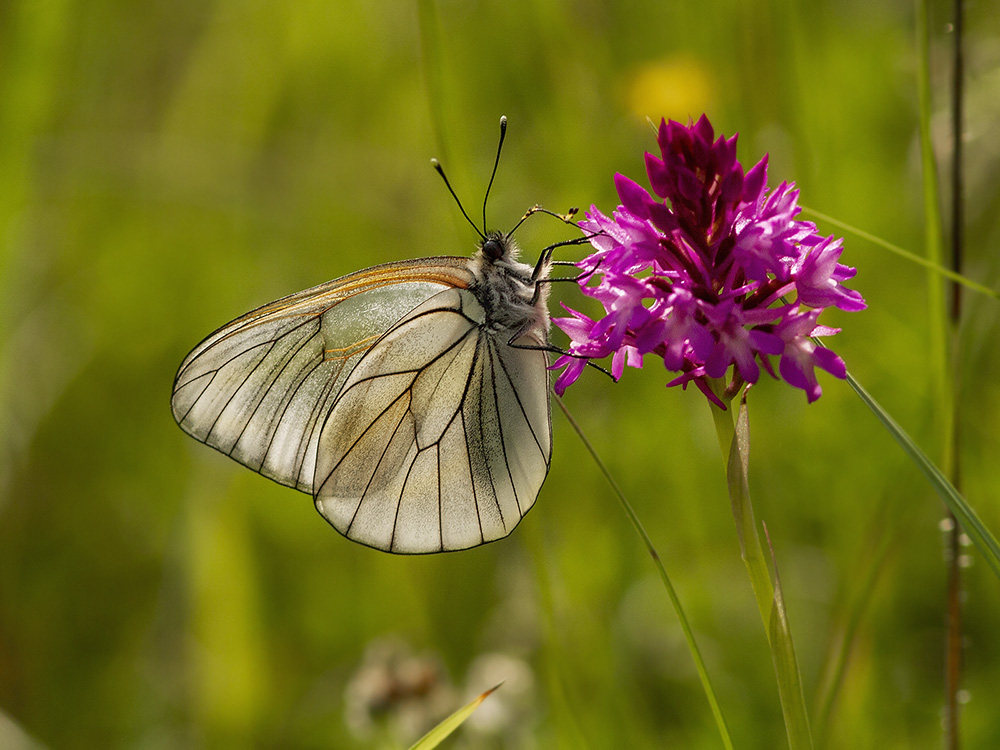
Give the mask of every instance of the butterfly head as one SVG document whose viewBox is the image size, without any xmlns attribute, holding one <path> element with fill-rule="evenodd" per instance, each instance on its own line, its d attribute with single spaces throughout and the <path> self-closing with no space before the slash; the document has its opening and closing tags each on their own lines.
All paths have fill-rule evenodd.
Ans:
<svg viewBox="0 0 1000 750">
<path fill-rule="evenodd" d="M 511 239 L 506 235 L 497 231 L 491 231 L 486 234 L 479 246 L 479 250 L 487 261 L 494 263 L 505 257 L 516 256 L 517 252 L 516 247 Z"/>
</svg>

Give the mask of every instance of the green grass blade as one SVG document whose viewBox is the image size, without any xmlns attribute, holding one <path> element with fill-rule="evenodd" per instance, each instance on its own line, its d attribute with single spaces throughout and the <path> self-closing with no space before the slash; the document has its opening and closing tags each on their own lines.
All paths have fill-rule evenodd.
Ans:
<svg viewBox="0 0 1000 750">
<path fill-rule="evenodd" d="M 847 379 L 849 384 L 872 411 L 917 466 L 942 500 L 951 511 L 996 574 L 1000 579 L 1000 545 L 969 504 L 938 468 L 909 436 L 857 381 L 848 372 Z"/>
<path fill-rule="evenodd" d="M 500 687 L 500 684 L 486 691 L 469 703 L 452 714 L 432 729 L 413 745 L 409 750 L 429 750 L 436 747 L 462 724 L 466 721 L 469 717 L 487 697 Z"/>
<path fill-rule="evenodd" d="M 973 280 L 945 266 L 940 262 L 921 256 L 854 226 L 836 219 L 813 209 L 803 206 L 803 212 L 832 225 L 847 233 L 857 236 L 910 261 L 933 271 L 941 276 L 964 286 L 969 289 L 995 299 L 1000 299 L 1000 292 Z M 928 234 L 935 230 L 934 225 L 940 231 L 939 218 L 936 223 L 927 227 Z"/>
<path fill-rule="evenodd" d="M 450 159 L 445 135 L 447 131 L 445 111 L 446 87 L 443 56 L 442 38 L 437 3 L 433 0 L 417 0 L 417 13 L 422 67 L 427 89 L 427 98 L 433 131 L 437 142 L 437 157 L 448 163 Z"/>
<path fill-rule="evenodd" d="M 927 259 L 938 268 L 945 266 L 941 209 L 939 199 L 938 176 L 931 132 L 932 102 L 931 103 L 929 13 L 927 0 L 919 0 L 916 4 L 916 41 L 919 63 L 917 74 L 922 192 L 924 211 L 924 237 Z M 950 411 L 953 400 L 948 368 L 947 319 L 943 286 L 939 277 L 928 275 L 928 329 L 933 379 L 937 397 L 934 401 L 939 410 Z M 944 434 L 943 441 L 944 451 L 951 443 L 951 425 L 947 415 L 938 414 Z"/>
<path fill-rule="evenodd" d="M 833 606 L 832 629 L 823 665 L 818 676 L 811 725 L 818 747 L 825 747 L 830 744 L 826 729 L 829 725 L 835 704 L 846 688 L 846 677 L 858 634 L 875 598 L 876 588 L 892 551 L 899 538 L 906 536 L 905 527 L 893 522 L 893 509 L 884 498 L 869 520 L 861 553 L 856 556 L 856 564 L 845 574 L 842 594 L 837 598 L 843 603 Z"/>
</svg>

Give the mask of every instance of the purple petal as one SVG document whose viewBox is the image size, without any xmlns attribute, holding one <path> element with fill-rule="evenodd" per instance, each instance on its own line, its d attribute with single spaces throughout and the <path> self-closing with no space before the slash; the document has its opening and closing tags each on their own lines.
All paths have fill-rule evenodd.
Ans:
<svg viewBox="0 0 1000 750">
<path fill-rule="evenodd" d="M 651 186 L 654 193 L 662 198 L 667 198 L 674 192 L 672 186 L 672 181 L 663 161 L 651 154 L 645 153 L 645 159 L 646 171 Z"/>
<path fill-rule="evenodd" d="M 700 118 L 690 130 L 705 144 L 711 144 L 714 138 L 714 130 L 706 115 L 702 114 Z"/>
<path fill-rule="evenodd" d="M 743 199 L 746 202 L 755 202 L 760 198 L 766 187 L 768 155 L 765 155 L 750 171 L 746 173 L 743 184 L 744 188 Z"/>
<path fill-rule="evenodd" d="M 816 379 L 813 369 L 811 360 L 806 358 L 802 359 L 787 354 L 781 358 L 779 365 L 779 371 L 783 379 L 791 385 L 804 390 L 807 396 L 808 402 L 811 403 L 820 397 L 822 390 Z"/>
<path fill-rule="evenodd" d="M 557 395 L 562 396 L 570 385 L 576 382 L 586 365 L 586 360 L 563 355 L 548 369 L 557 369 L 562 366 L 566 368 L 558 375 L 554 384 L 554 390 Z"/>
<path fill-rule="evenodd" d="M 624 372 L 624 368 L 626 363 L 627 348 L 620 348 L 614 354 L 612 360 L 612 367 L 611 369 L 612 375 L 616 381 L 620 380 Z"/>
<path fill-rule="evenodd" d="M 854 276 L 855 270 L 837 263 L 842 251 L 841 243 L 831 236 L 812 249 L 801 262 L 796 277 L 799 301 L 812 307 L 820 307 L 835 306 L 846 311 L 858 311 L 866 308 L 866 304 L 860 293 L 840 286 L 839 279 L 848 279 Z"/>
<path fill-rule="evenodd" d="M 816 347 L 813 353 L 813 359 L 816 365 L 832 375 L 840 379 L 846 379 L 847 374 L 846 367 L 842 359 L 831 350 L 824 347 Z"/>
<path fill-rule="evenodd" d="M 641 219 L 649 219 L 649 212 L 646 205 L 649 200 L 649 196 L 646 190 L 632 180 L 620 174 L 616 174 L 614 180 L 617 191 L 625 209 Z"/>
</svg>

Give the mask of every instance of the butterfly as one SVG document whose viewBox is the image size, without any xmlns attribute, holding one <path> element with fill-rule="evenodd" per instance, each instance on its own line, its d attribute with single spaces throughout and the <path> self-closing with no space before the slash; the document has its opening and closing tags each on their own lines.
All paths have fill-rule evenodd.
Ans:
<svg viewBox="0 0 1000 750">
<path fill-rule="evenodd" d="M 518 261 L 519 250 L 508 233 L 484 232 L 472 257 L 432 257 L 377 265 L 266 304 L 224 325 L 197 345 L 181 363 L 174 382 L 171 403 L 174 418 L 185 432 L 278 483 L 312 494 L 318 512 L 340 533 L 358 543 L 393 553 L 429 553 L 470 548 L 507 536 L 533 505 L 549 470 L 552 444 L 549 394 L 547 280 L 552 261 L 549 247 L 533 267 Z"/>
</svg>

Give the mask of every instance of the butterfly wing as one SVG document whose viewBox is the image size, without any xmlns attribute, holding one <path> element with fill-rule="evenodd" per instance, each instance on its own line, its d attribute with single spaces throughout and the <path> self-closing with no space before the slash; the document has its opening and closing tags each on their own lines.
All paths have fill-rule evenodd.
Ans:
<svg viewBox="0 0 1000 750">
<path fill-rule="evenodd" d="M 349 375 L 374 342 L 416 306 L 443 290 L 467 287 L 472 281 L 467 258 L 442 257 L 386 264 L 361 271 L 273 302 L 238 318 L 207 337 L 183 361 L 175 379 L 171 405 L 176 422 L 190 435 L 278 482 L 312 494 L 317 447 L 324 422 Z"/>
<path fill-rule="evenodd" d="M 536 349 L 546 343 L 543 329 L 528 331 L 514 346 L 508 345 L 509 334 L 484 325 L 485 313 L 471 291 L 455 288 L 438 293 L 407 314 L 364 354 L 341 388 L 319 437 L 314 495 L 318 510 L 341 534 L 366 545 L 397 553 L 424 553 L 463 549 L 507 536 L 532 505 L 549 469 L 551 438 L 546 352 Z"/>
</svg>

